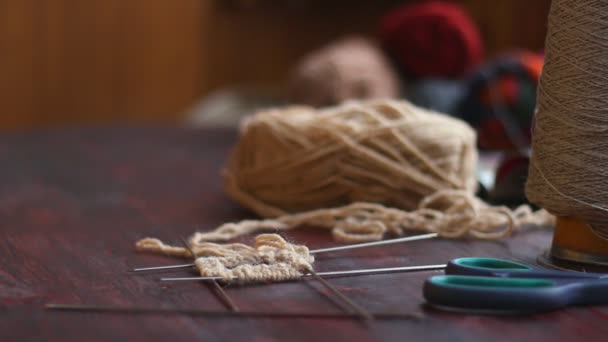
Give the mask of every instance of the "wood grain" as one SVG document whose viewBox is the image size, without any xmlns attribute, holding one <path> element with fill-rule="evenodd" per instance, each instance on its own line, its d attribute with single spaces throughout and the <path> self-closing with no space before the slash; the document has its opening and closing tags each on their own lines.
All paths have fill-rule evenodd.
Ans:
<svg viewBox="0 0 608 342">
<path fill-rule="evenodd" d="M 33 24 L 33 20 L 36 16 L 36 1 L 32 0 L 14 1 L 0 0 L 0 109 L 2 113 L 0 117 L 0 129 L 13 129 L 29 125 L 34 122 L 35 103 L 33 101 L 37 92 L 36 84 L 35 55 L 38 42 L 36 38 L 37 29 Z"/>
<path fill-rule="evenodd" d="M 369 1 L 314 1 L 308 6 L 256 6 L 236 9 L 222 5 L 222 0 L 87 0 L 0 0 L 0 131 L 12 131 L 38 127 L 123 121 L 175 121 L 200 98 L 212 91 L 232 85 L 247 85 L 280 87 L 286 79 L 287 73 L 304 54 L 333 40 L 348 34 L 374 35 L 381 17 L 400 2 L 395 0 Z M 540 49 L 543 45 L 549 0 L 495 0 L 461 0 L 479 26 L 490 56 L 510 48 Z"/>
<path fill-rule="evenodd" d="M 135 128 L 72 129 L 0 136 L 0 262 L 0 341 L 59 340 L 105 341 L 110 340 L 242 340 L 265 341 L 301 340 L 472 341 L 543 341 L 602 340 L 608 331 L 608 307 L 575 308 L 531 316 L 479 316 L 435 311 L 425 307 L 421 289 L 423 280 L 436 272 L 405 273 L 330 279 L 331 283 L 356 303 L 371 311 L 421 313 L 420 321 L 378 321 L 366 326 L 356 321 L 309 319 L 261 319 L 199 318 L 175 315 L 144 315 L 48 312 L 43 309 L 44 303 L 59 303 L 192 308 L 227 310 L 207 287 L 198 283 L 164 284 L 157 280 L 162 275 L 190 275 L 188 270 L 137 275 L 127 272 L 131 267 L 177 263 L 174 259 L 134 252 L 133 243 L 138 238 L 154 236 L 179 244 L 179 237 L 198 229 L 206 230 L 224 222 L 252 216 L 223 195 L 219 173 L 236 134 L 226 131 L 199 131 L 174 128 Z M 491 256 L 531 262 L 550 245 L 550 231 L 536 230 L 501 241 L 462 241 L 432 240 L 374 248 L 331 253 L 317 257 L 317 271 L 443 263 L 455 257 L 472 256 Z M 323 294 L 325 290 L 314 282 L 292 282 L 243 287 L 232 285 L 225 290 L 242 310 L 340 312 Z M 300 229 L 289 233 L 288 238 L 314 248 L 327 247 L 335 244 L 325 231 Z"/>
<path fill-rule="evenodd" d="M 0 110 L 0 130 L 7 131 L 38 127 L 116 121 L 173 121 L 201 95 L 201 30 L 202 2 L 197 0 L 164 1 L 160 0 L 98 0 L 86 1 L 64 0 L 0 0 Z"/>
</svg>

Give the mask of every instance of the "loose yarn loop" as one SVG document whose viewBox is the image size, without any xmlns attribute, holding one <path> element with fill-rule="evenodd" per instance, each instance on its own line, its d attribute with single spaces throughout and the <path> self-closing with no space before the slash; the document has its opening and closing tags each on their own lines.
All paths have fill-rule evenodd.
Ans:
<svg viewBox="0 0 608 342">
<path fill-rule="evenodd" d="M 596 0 L 554 0 L 551 5 L 546 43 L 546 59 L 538 90 L 537 110 L 532 144 L 533 148 L 526 191 L 529 199 L 556 215 L 577 217 L 591 224 L 599 235 L 608 238 L 608 191 L 606 179 L 608 160 L 606 133 L 608 129 L 608 97 L 606 93 L 606 81 L 608 77 L 608 26 L 605 21 L 608 14 L 608 2 Z"/>
<path fill-rule="evenodd" d="M 191 238 L 190 242 L 195 245 L 210 241 L 227 241 L 240 236 L 264 230 L 284 231 L 303 225 L 327 228 L 331 229 L 333 237 L 340 242 L 352 243 L 381 240 L 385 234 L 403 235 L 406 231 L 417 230 L 437 233 L 444 238 L 460 238 L 468 235 L 480 239 L 498 239 L 506 236 L 515 230 L 527 225 L 541 226 L 553 223 L 554 218 L 544 210 L 534 212 L 529 206 L 523 205 L 514 210 L 501 206 L 489 206 L 469 192 L 455 190 L 443 190 L 425 198 L 417 210 L 409 211 L 386 207 L 377 203 L 356 202 L 349 205 L 282 216 L 275 219 L 257 220 L 247 220 L 235 223 L 227 223 L 210 232 L 196 232 Z M 449 206 L 439 209 L 434 206 L 438 200 L 452 202 Z"/>
<path fill-rule="evenodd" d="M 273 282 L 297 279 L 311 271 L 314 260 L 306 246 L 290 244 L 277 234 L 261 234 L 255 237 L 254 247 L 238 243 L 229 244 L 201 243 L 191 245 L 191 249 L 196 255 L 195 265 L 203 277 L 221 277 L 223 281 L 228 282 L 235 280 L 244 283 L 271 281 Z M 139 250 L 158 252 L 176 256 L 192 257 L 191 253 L 185 248 L 166 245 L 157 239 L 147 238 L 137 242 L 136 247 Z"/>
</svg>

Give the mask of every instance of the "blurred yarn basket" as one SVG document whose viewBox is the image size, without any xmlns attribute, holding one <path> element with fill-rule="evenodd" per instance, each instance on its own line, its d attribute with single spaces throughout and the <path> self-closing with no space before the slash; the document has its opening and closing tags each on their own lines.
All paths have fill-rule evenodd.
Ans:
<svg viewBox="0 0 608 342">
<path fill-rule="evenodd" d="M 488 150 L 518 150 L 523 154 L 530 145 L 532 120 L 535 108 L 537 86 L 544 60 L 542 55 L 528 52 L 518 52 L 500 57 L 482 66 L 470 75 L 466 82 L 465 89 L 465 95 L 459 107 L 457 116 L 465 120 L 477 130 L 478 134 L 479 147 Z"/>
<path fill-rule="evenodd" d="M 383 45 L 406 75 L 418 78 L 430 77 L 443 78 L 455 78 L 460 77 L 476 66 L 482 61 L 484 48 L 478 28 L 463 7 L 455 3 L 440 1 L 428 1 L 411 4 L 407 4 L 392 11 L 383 18 L 380 29 L 380 35 Z"/>
<path fill-rule="evenodd" d="M 459 106 L 466 93 L 465 83 L 459 80 L 443 79 L 434 79 L 430 78 L 417 81 L 407 87 L 407 97 L 409 101 L 418 106 L 453 116 L 458 116 Z"/>
<path fill-rule="evenodd" d="M 401 91 L 399 80 L 396 72 L 381 50 L 371 41 L 362 37 L 347 37 L 311 53 L 303 58 L 295 67 L 291 74 L 287 88 L 289 100 L 294 103 L 308 105 L 316 107 L 334 105 L 350 99 L 388 99 L 398 97 Z"/>
</svg>

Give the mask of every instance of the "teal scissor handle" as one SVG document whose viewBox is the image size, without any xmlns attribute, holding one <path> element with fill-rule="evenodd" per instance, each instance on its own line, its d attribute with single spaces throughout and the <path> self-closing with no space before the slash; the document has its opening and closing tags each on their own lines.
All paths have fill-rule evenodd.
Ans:
<svg viewBox="0 0 608 342">
<path fill-rule="evenodd" d="M 574 279 L 505 278 L 478 276 L 444 275 L 431 277 L 425 281 L 423 292 L 425 299 L 431 304 L 439 306 L 466 309 L 502 311 L 533 312 L 553 310 L 571 305 L 608 304 L 608 279 Z"/>
<path fill-rule="evenodd" d="M 444 276 L 435 276 L 430 278 L 425 282 L 423 291 L 425 297 L 429 303 L 437 305 L 469 309 L 531 311 L 539 311 L 550 310 L 570 305 L 608 303 L 608 279 L 602 279 L 607 275 L 576 272 L 545 270 L 524 264 L 506 260 L 490 258 L 459 258 L 449 262 Z"/>
<path fill-rule="evenodd" d="M 495 277 L 518 278 L 536 278 L 559 279 L 598 279 L 608 277 L 606 274 L 588 273 L 569 271 L 548 270 L 535 267 L 525 264 L 502 259 L 477 257 L 468 257 L 464 258 L 458 258 L 449 262 L 446 268 L 445 273 L 449 275 L 461 275 L 484 276 Z"/>
</svg>

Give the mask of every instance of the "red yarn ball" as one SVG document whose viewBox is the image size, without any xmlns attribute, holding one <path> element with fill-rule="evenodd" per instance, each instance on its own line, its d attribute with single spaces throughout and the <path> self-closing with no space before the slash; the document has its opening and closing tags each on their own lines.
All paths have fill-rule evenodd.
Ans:
<svg viewBox="0 0 608 342">
<path fill-rule="evenodd" d="M 382 20 L 380 31 L 381 38 L 385 46 L 408 75 L 419 77 L 459 77 L 481 62 L 483 55 L 483 46 L 479 31 L 476 26 L 463 8 L 457 4 L 438 1 L 404 5 L 390 13 Z"/>
</svg>

